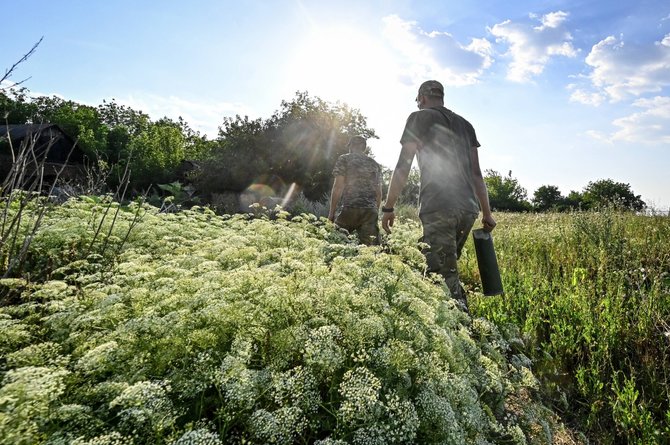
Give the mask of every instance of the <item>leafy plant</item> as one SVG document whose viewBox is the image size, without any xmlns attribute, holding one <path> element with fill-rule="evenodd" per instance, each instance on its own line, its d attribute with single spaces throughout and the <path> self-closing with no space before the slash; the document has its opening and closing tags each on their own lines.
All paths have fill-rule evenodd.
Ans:
<svg viewBox="0 0 670 445">
<path fill-rule="evenodd" d="M 475 298 L 471 305 L 473 312 L 503 326 L 509 324 L 519 326 L 528 342 L 526 352 L 533 361 L 533 369 L 542 383 L 543 392 L 554 401 L 554 406 L 564 412 L 598 443 L 664 443 L 670 440 L 668 418 L 670 394 L 670 346 L 666 319 L 670 319 L 670 281 L 667 274 L 670 269 L 670 219 L 666 217 L 634 215 L 630 213 L 607 210 L 600 212 L 582 212 L 567 214 L 527 215 L 499 215 L 499 226 L 494 235 L 506 295 L 499 297 Z M 469 282 L 477 283 L 477 273 L 466 261 L 464 275 Z"/>
<path fill-rule="evenodd" d="M 138 203 L 121 209 L 107 237 L 119 247 L 112 274 L 104 273 L 99 256 L 67 255 L 89 244 L 91 228 L 98 224 L 106 206 L 95 199 L 80 198 L 50 212 L 30 248 L 31 258 L 51 258 L 55 267 L 47 279 L 22 292 L 19 303 L 0 308 L 3 335 L 0 398 L 0 443 L 243 443 L 307 443 L 330 444 L 395 443 L 549 443 L 557 437 L 565 443 L 578 443 L 557 417 L 537 399 L 538 384 L 521 349 L 518 331 L 498 328 L 484 319 L 472 319 L 458 309 L 444 287 L 423 274 L 425 263 L 415 244 L 417 223 L 397 221 L 398 240 L 390 240 L 390 253 L 350 242 L 327 221 L 308 214 L 292 217 L 281 211 L 274 220 L 244 216 L 220 217 L 203 208 L 167 214 Z M 25 383 L 32 378 L 46 383 L 27 392 Z M 136 224 L 137 207 L 148 213 Z M 117 239 L 129 232 L 126 243 Z"/>
</svg>

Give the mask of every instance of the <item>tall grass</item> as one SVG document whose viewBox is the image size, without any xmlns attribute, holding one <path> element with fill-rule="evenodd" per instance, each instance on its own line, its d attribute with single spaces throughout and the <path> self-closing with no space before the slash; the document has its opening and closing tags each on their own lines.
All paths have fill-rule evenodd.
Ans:
<svg viewBox="0 0 670 445">
<path fill-rule="evenodd" d="M 670 218 L 606 211 L 597 213 L 551 214 L 498 214 L 499 227 L 495 232 L 495 243 L 506 292 L 504 296 L 472 298 L 471 307 L 474 314 L 485 317 L 501 325 L 515 325 L 521 328 L 526 341 L 526 350 L 534 364 L 534 371 L 543 383 L 543 391 L 565 415 L 590 435 L 596 443 L 624 443 L 639 444 L 668 443 L 670 439 L 670 264 Z M 463 279 L 473 287 L 478 281 L 476 263 L 466 253 L 462 266 Z"/>
</svg>

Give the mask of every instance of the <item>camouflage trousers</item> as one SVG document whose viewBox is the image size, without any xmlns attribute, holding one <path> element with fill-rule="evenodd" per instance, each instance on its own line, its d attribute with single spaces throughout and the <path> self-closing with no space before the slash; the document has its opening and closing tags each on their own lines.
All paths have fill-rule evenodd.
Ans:
<svg viewBox="0 0 670 445">
<path fill-rule="evenodd" d="M 378 212 L 376 209 L 364 208 L 350 208 L 346 207 L 341 209 L 334 222 L 336 225 L 349 231 L 349 232 L 356 231 L 360 243 L 367 245 L 375 245 L 379 244 Z"/>
<path fill-rule="evenodd" d="M 477 213 L 455 209 L 449 209 L 444 211 L 427 213 L 420 215 L 423 228 L 423 234 L 422 241 L 429 245 L 422 250 L 426 258 L 427 264 L 427 272 L 439 273 L 443 278 L 453 297 L 465 303 L 465 297 L 463 293 L 459 278 L 457 263 L 464 245 L 478 215 Z"/>
</svg>

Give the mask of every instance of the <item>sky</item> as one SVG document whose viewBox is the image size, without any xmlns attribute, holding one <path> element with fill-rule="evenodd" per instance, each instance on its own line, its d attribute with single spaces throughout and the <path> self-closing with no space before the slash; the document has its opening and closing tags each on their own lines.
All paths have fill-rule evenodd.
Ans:
<svg viewBox="0 0 670 445">
<path fill-rule="evenodd" d="M 393 169 L 400 149 L 399 139 L 408 114 L 417 109 L 414 100 L 419 84 L 431 78 L 445 85 L 445 106 L 471 121 L 478 135 L 481 168 L 512 176 L 527 190 L 529 200 L 541 185 L 556 185 L 563 194 L 584 189 L 590 182 L 606 178 L 625 183 L 652 208 L 666 212 L 670 206 L 670 4 L 667 0 L 521 0 L 510 2 L 487 0 L 355 0 L 237 0 L 148 1 L 144 0 L 0 0 L 0 69 L 6 70 L 44 36 L 34 55 L 21 65 L 8 81 L 21 82 L 35 95 L 54 95 L 94 106 L 113 99 L 156 118 L 182 116 L 192 127 L 213 139 L 225 117 L 269 118 L 284 100 L 291 100 L 299 90 L 332 102 L 341 101 L 361 111 L 379 138 L 367 141 L 376 160 Z"/>
</svg>

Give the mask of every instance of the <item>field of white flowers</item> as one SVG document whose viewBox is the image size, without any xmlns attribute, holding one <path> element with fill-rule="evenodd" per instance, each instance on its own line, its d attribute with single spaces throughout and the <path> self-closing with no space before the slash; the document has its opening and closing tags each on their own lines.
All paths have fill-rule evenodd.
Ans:
<svg viewBox="0 0 670 445">
<path fill-rule="evenodd" d="M 511 328 L 503 330 L 482 318 L 470 318 L 453 304 L 443 287 L 423 274 L 423 259 L 416 245 L 419 228 L 409 221 L 399 223 L 389 249 L 358 246 L 323 219 L 279 213 L 278 218 L 220 217 L 203 208 L 167 215 L 147 206 L 109 204 L 100 199 L 82 198 L 48 209 L 29 247 L 20 277 L 0 279 L 0 444 L 309 444 L 580 444 L 556 414 L 539 402 L 538 385 L 519 333 Z"/>
</svg>

